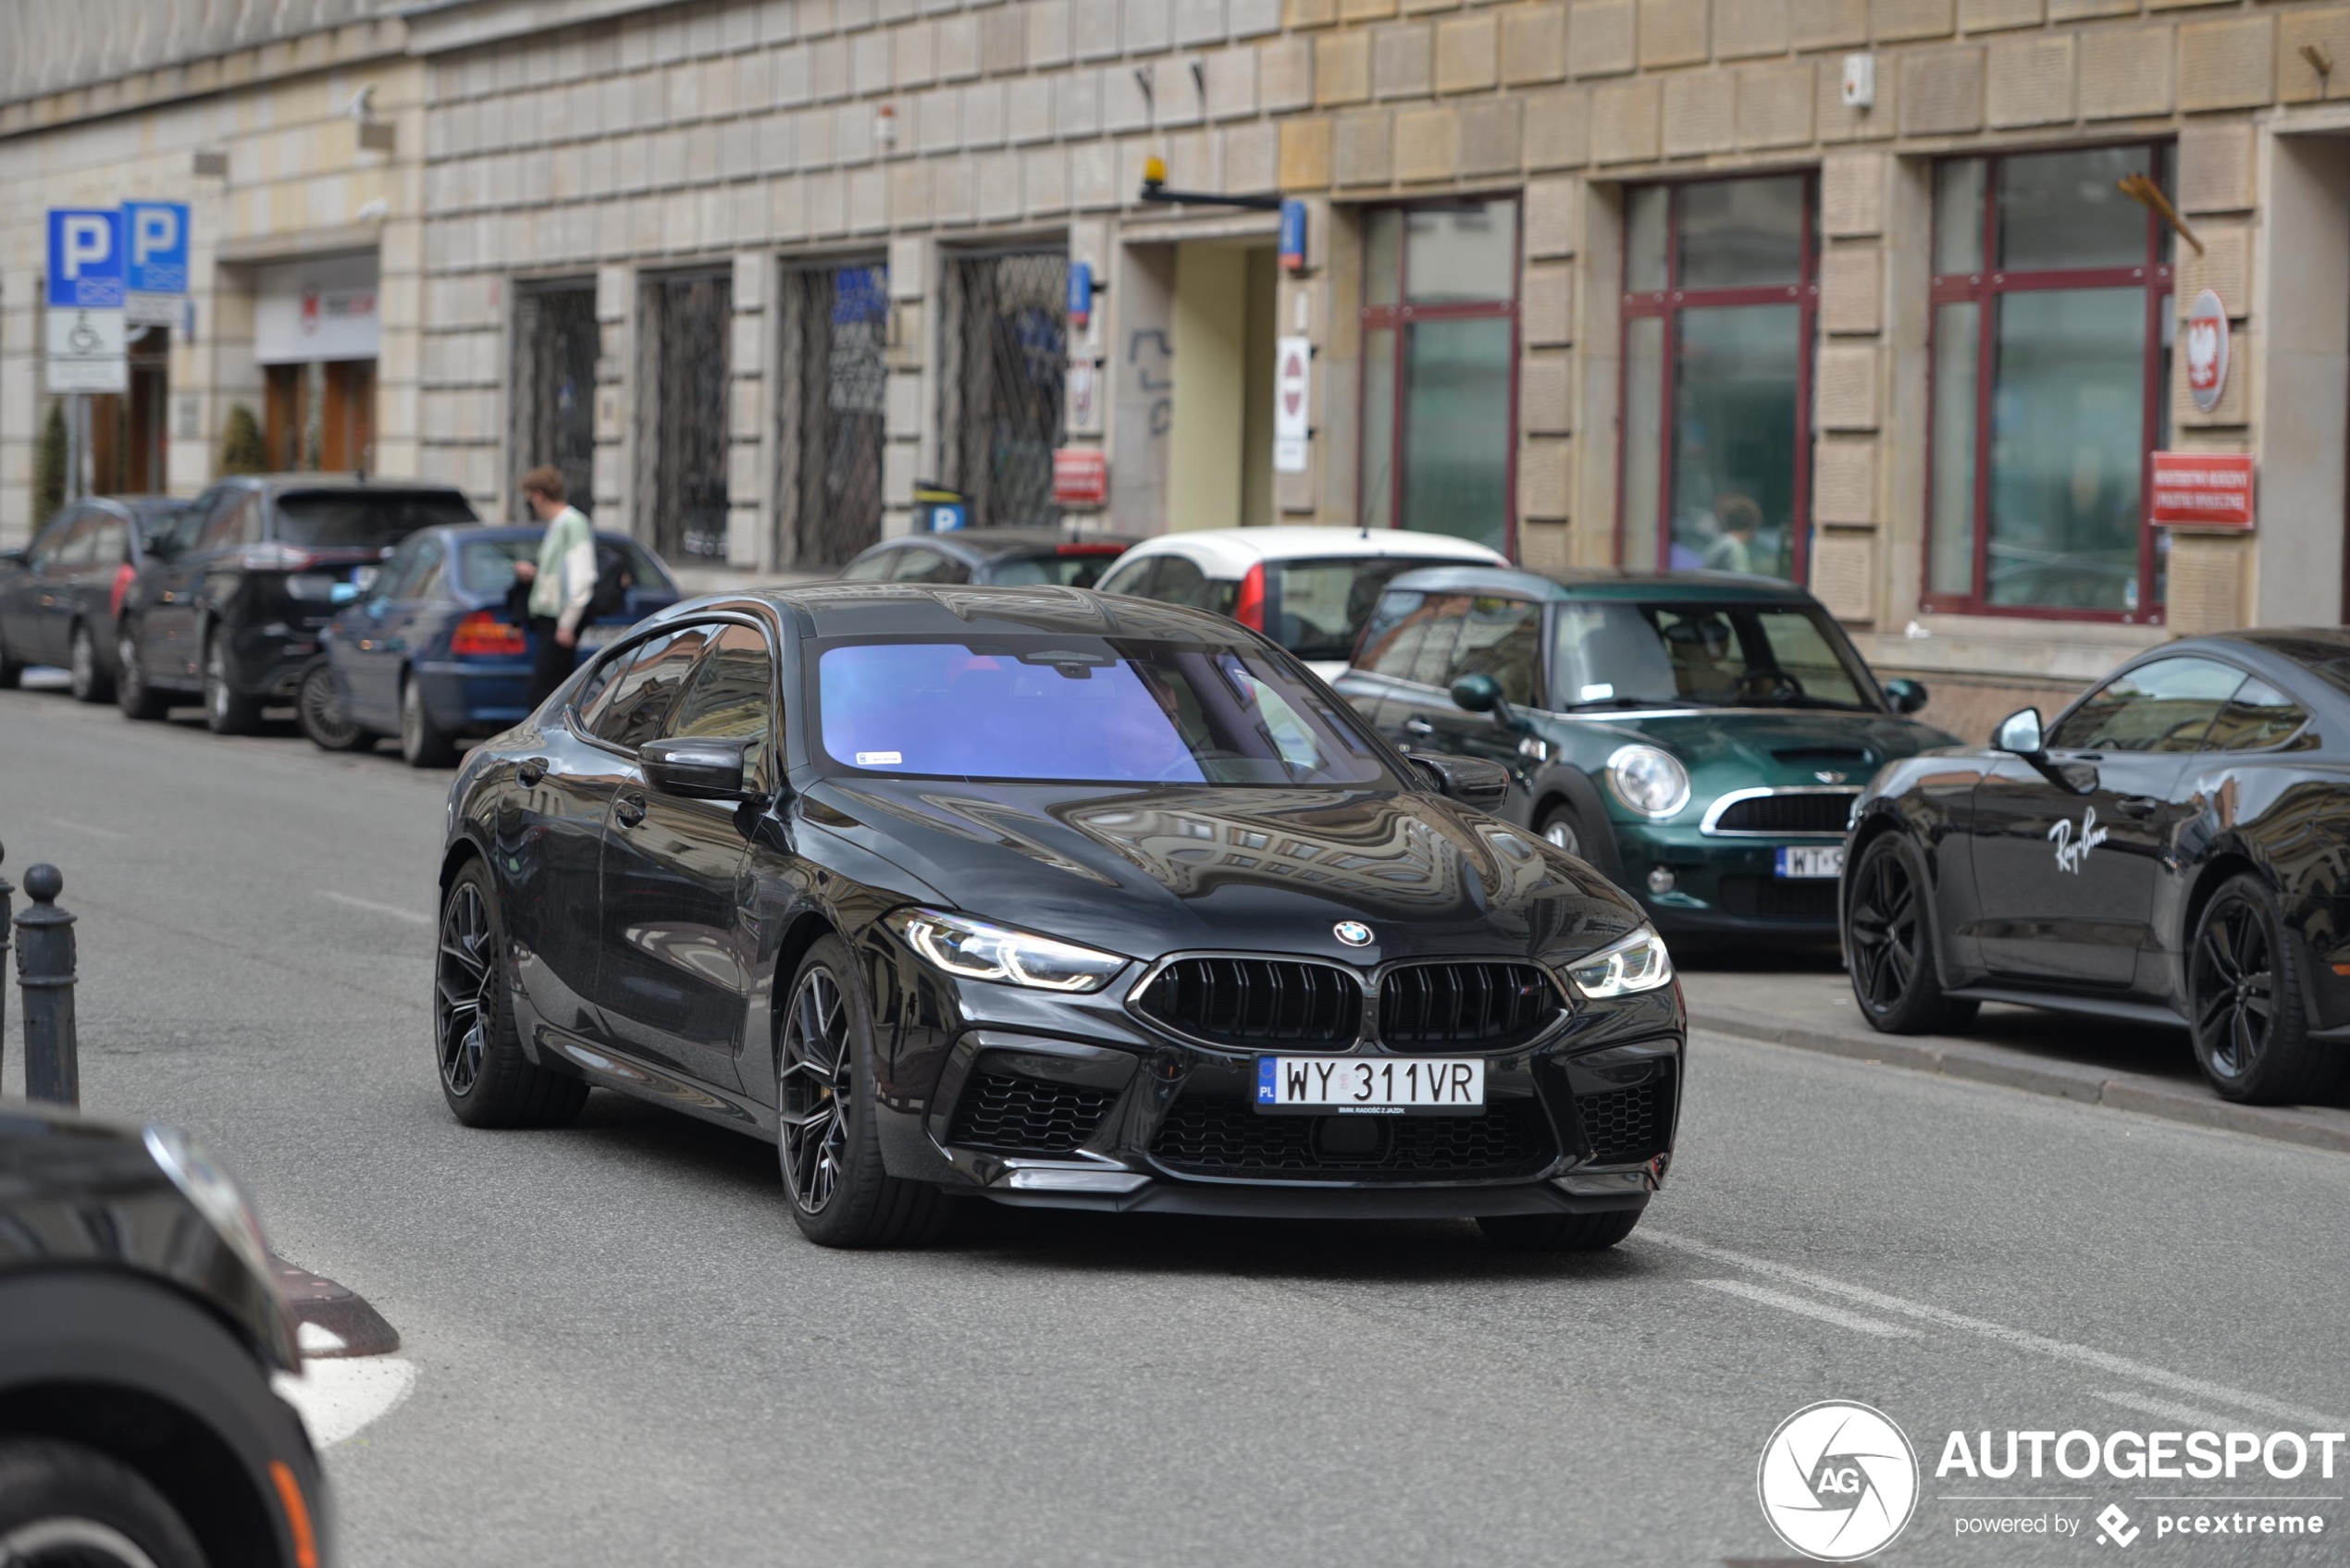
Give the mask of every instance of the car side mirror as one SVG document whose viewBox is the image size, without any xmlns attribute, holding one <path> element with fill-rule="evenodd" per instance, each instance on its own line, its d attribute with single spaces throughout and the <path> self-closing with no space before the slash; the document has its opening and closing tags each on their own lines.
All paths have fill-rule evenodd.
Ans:
<svg viewBox="0 0 2350 1568">
<path fill-rule="evenodd" d="M 1499 681 L 1490 674 L 1479 673 L 1463 676 L 1450 686 L 1449 695 L 1455 705 L 1466 711 L 1490 713 L 1497 722 L 1509 729 L 1522 730 L 1528 727 L 1504 697 Z"/>
<path fill-rule="evenodd" d="M 756 742 L 747 739 L 672 738 L 649 742 L 640 749 L 639 758 L 649 785 L 662 793 L 686 798 L 738 801 L 746 797 L 746 751 Z"/>
<path fill-rule="evenodd" d="M 1416 753 L 1411 759 L 1432 782 L 1437 791 L 1449 798 L 1479 809 L 1491 809 L 1503 803 L 1512 780 L 1506 767 L 1484 759 L 1439 754 Z"/>
<path fill-rule="evenodd" d="M 2036 708 L 2028 708 L 2010 715 L 1998 725 L 1992 738 L 1995 748 L 2027 758 L 2036 758 L 2045 754 L 2045 743 L 2041 715 Z"/>
<path fill-rule="evenodd" d="M 1914 713 L 1925 707 L 1929 699 L 1929 691 L 1923 682 L 1908 678 L 1895 678 L 1885 683 L 1884 689 L 1894 712 L 1904 715 Z"/>
</svg>

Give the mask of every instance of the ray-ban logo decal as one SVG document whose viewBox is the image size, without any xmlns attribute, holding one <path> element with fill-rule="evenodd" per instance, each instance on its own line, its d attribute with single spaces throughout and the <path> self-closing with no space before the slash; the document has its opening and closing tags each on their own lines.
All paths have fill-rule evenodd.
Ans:
<svg viewBox="0 0 2350 1568">
<path fill-rule="evenodd" d="M 2059 820 L 2050 827 L 2046 835 L 2054 845 L 2057 864 L 2059 870 L 2078 874 L 2089 851 L 2107 841 L 2107 830 L 2096 824 L 2095 811 L 2092 806 L 2085 810 L 2077 842 L 2073 835 L 2073 824 L 2068 820 Z"/>
</svg>

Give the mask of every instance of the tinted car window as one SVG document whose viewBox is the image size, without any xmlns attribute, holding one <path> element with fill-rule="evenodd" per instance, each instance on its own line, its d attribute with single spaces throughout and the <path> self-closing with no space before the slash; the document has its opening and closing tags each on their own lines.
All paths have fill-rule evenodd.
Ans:
<svg viewBox="0 0 2350 1568">
<path fill-rule="evenodd" d="M 31 559 L 38 566 L 61 568 L 86 562 L 91 524 L 87 515 L 77 509 L 63 515 L 43 533 L 32 548 Z"/>
<path fill-rule="evenodd" d="M 393 551 L 379 567 L 369 597 L 388 600 L 397 600 L 412 598 L 411 588 L 421 579 L 428 557 L 427 552 L 430 540 L 412 539 Z"/>
<path fill-rule="evenodd" d="M 888 576 L 897 550 L 888 550 L 863 556 L 852 562 L 841 572 L 841 580 L 855 581 L 880 581 Z"/>
<path fill-rule="evenodd" d="M 1046 552 L 999 559 L 989 569 L 988 582 L 996 585 L 1013 586 L 1054 585 L 1076 587 L 1095 587 L 1116 558 L 1113 553 L 1089 551 L 1081 553 Z"/>
<path fill-rule="evenodd" d="M 386 548 L 424 527 L 476 521 L 474 511 L 460 494 L 448 491 L 409 491 L 354 488 L 347 489 L 285 492 L 277 498 L 278 537 L 284 542 L 319 548 Z"/>
<path fill-rule="evenodd" d="M 223 494 L 207 513 L 201 532 L 196 540 L 198 548 L 209 549 L 258 541 L 258 512 L 254 496 L 249 491 L 230 491 Z"/>
<path fill-rule="evenodd" d="M 94 563 L 105 565 L 119 564 L 128 559 L 128 526 L 119 517 L 103 513 L 98 515 L 92 530 L 89 558 Z"/>
<path fill-rule="evenodd" d="M 1470 674 L 1490 674 L 1500 685 L 1505 701 L 1526 707 L 1535 701 L 1540 648 L 1540 606 L 1528 601 L 1493 596 L 1476 598 L 1461 625 L 1442 683 L 1448 685 Z"/>
<path fill-rule="evenodd" d="M 1366 628 L 1354 662 L 1360 668 L 1395 679 L 1408 679 L 1427 636 L 1430 618 L 1421 612 L 1429 596 L 1417 591 L 1401 590 L 1384 595 Z"/>
<path fill-rule="evenodd" d="M 1157 600 L 1231 615 L 1237 605 L 1238 583 L 1209 578 L 1198 565 L 1184 556 L 1170 554 L 1160 558 L 1145 596 Z"/>
<path fill-rule="evenodd" d="M 757 628 L 731 623 L 722 628 L 697 667 L 665 733 L 675 737 L 766 740 L 770 732 L 772 662 L 765 637 Z M 760 765 L 760 747 L 746 752 L 746 772 Z"/>
<path fill-rule="evenodd" d="M 1239 642 L 1159 640 L 1055 634 L 969 642 L 941 639 L 832 645 L 818 655 L 816 694 L 822 747 L 842 772 L 1042 781 L 1207 783 L 1230 784 L 1360 784 L 1386 777 L 1371 744 L 1352 720 L 1256 648 Z"/>
<path fill-rule="evenodd" d="M 2047 744 L 2054 749 L 2128 752 L 2192 752 L 2199 747 L 2211 722 L 2246 677 L 2232 666 L 2189 655 L 2157 660 L 2120 675 L 2094 692 L 2059 722 Z"/>
<path fill-rule="evenodd" d="M 1879 707 L 1864 671 L 1824 611 L 1810 605 L 1686 604 L 1593 601 L 1564 604 L 1554 619 L 1552 635 L 1553 705 L 1559 708 L 1661 705 L 1807 707 L 1874 710 Z"/>
<path fill-rule="evenodd" d="M 1443 686 L 1465 621 L 1469 617 L 1472 598 L 1465 594 L 1433 594 L 1419 612 L 1427 626 L 1412 663 L 1402 677 L 1423 685 Z"/>
<path fill-rule="evenodd" d="M 535 562 L 541 543 L 536 535 L 506 537 L 462 539 L 457 548 L 458 581 L 464 591 L 476 595 L 501 595 L 513 585 L 514 563 L 525 561 Z M 600 573 L 608 569 L 614 559 L 624 563 L 633 586 L 642 589 L 674 592 L 674 585 L 656 559 L 633 541 L 617 541 L 599 537 L 596 541 Z"/>
<path fill-rule="evenodd" d="M 2308 715 L 2290 698 L 2258 677 L 2249 677 L 2242 685 L 2212 722 L 2203 742 L 2205 749 L 2227 751 L 2259 750 L 2280 746 L 2294 737 L 2305 726 Z"/>
<path fill-rule="evenodd" d="M 1346 660 L 1386 585 L 1403 573 L 1437 564 L 1426 559 L 1391 558 L 1316 559 L 1268 563 L 1269 611 L 1267 634 L 1304 660 Z"/>
<path fill-rule="evenodd" d="M 962 574 L 957 563 L 940 552 L 919 547 L 909 547 L 897 551 L 891 562 L 890 580 L 921 583 L 945 583 L 961 580 Z"/>
<path fill-rule="evenodd" d="M 709 626 L 694 626 L 642 643 L 633 660 L 595 698 L 593 710 L 586 715 L 588 731 L 608 743 L 632 750 L 661 735 L 711 631 Z"/>
<path fill-rule="evenodd" d="M 1150 598 L 1149 586 L 1154 570 L 1165 557 L 1151 556 L 1135 559 L 1120 559 L 1108 568 L 1095 585 L 1097 591 Z"/>
</svg>

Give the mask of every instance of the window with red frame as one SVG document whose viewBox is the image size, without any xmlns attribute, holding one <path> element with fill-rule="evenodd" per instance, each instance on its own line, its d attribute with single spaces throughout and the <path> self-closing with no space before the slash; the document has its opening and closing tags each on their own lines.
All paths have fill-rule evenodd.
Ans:
<svg viewBox="0 0 2350 1568">
<path fill-rule="evenodd" d="M 1518 205 L 1513 198 L 1495 198 L 1373 209 L 1366 215 L 1359 516 L 1366 527 L 1398 527 L 1462 537 L 1511 554 L 1514 543 L 1518 250 Z"/>
<path fill-rule="evenodd" d="M 2140 145 L 1942 160 L 1935 168 L 1927 526 L 1923 604 L 1928 610 L 2159 623 L 2164 596 L 2162 544 L 2143 506 L 2152 451 L 2167 444 L 2172 321 L 2171 232 L 2166 221 L 2120 191 L 2122 178 L 2141 173 L 2169 191 L 2167 146 Z"/>
<path fill-rule="evenodd" d="M 1627 568 L 1725 569 L 1803 581 L 1808 571 L 1812 380 L 1817 303 L 1814 179 L 1806 174 L 1635 187 L 1626 195 L 1618 557 Z"/>
</svg>

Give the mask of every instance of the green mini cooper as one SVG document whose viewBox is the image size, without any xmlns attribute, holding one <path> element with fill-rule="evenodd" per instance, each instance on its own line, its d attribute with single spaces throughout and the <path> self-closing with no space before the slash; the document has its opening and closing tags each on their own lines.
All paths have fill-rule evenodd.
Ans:
<svg viewBox="0 0 2350 1568">
<path fill-rule="evenodd" d="M 1400 748 L 1490 758 L 1510 769 L 1514 786 L 1497 812 L 1586 858 L 1641 901 L 1661 931 L 1680 938 L 1835 940 L 1844 834 L 1851 804 L 1878 767 L 1955 739 L 1903 715 L 1923 707 L 1927 692 L 1915 681 L 1878 683 L 1827 611 L 1799 587 L 1767 578 L 1709 573 L 1639 574 L 1593 571 L 1547 574 L 1514 569 L 1436 568 L 1399 575 L 1386 589 L 1336 689 Z"/>
</svg>

